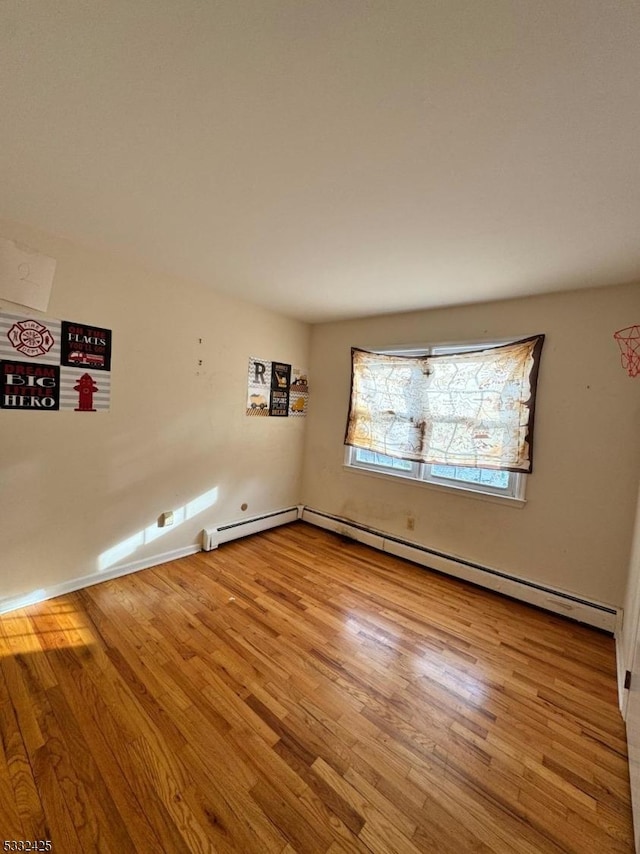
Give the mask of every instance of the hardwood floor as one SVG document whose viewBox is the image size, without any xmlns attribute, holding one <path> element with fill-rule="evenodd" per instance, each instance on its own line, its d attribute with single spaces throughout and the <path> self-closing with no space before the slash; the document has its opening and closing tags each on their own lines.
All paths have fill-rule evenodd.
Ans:
<svg viewBox="0 0 640 854">
<path fill-rule="evenodd" d="M 50 840 L 57 854 L 184 852 L 301 853 L 347 852 L 457 854 L 602 854 L 633 851 L 625 733 L 616 702 L 614 644 L 606 635 L 425 570 L 299 522 L 198 555 L 98 585 L 0 618 L 0 847 L 4 840 Z"/>
</svg>

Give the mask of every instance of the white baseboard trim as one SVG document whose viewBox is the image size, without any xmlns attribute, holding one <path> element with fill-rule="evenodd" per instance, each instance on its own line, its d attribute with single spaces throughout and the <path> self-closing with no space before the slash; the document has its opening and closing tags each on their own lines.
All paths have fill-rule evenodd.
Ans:
<svg viewBox="0 0 640 854">
<path fill-rule="evenodd" d="M 471 582 L 480 586 L 606 631 L 615 633 L 619 627 L 621 609 L 581 597 L 566 591 L 547 587 L 535 582 L 511 576 L 501 571 L 434 550 L 420 544 L 407 541 L 385 532 L 376 530 L 344 518 L 305 507 L 301 518 L 306 522 L 351 538 L 380 550 L 454 577 Z"/>
<path fill-rule="evenodd" d="M 239 520 L 203 530 L 202 535 L 202 550 L 207 551 L 213 550 L 223 543 L 295 521 L 301 517 L 303 510 L 303 505 L 297 505 L 263 514 L 255 517 Z"/>
<path fill-rule="evenodd" d="M 47 600 L 122 576 L 200 552 L 200 545 L 191 545 L 147 557 L 118 566 L 105 571 L 86 576 L 78 577 L 46 588 L 42 588 L 16 597 L 7 597 L 0 600 L 0 614 L 5 614 L 15 610 Z"/>
</svg>

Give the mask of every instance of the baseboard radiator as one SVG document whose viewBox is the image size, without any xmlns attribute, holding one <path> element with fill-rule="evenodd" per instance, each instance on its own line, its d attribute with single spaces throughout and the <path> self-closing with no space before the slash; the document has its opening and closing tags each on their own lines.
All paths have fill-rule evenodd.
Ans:
<svg viewBox="0 0 640 854">
<path fill-rule="evenodd" d="M 202 538 L 202 550 L 207 551 L 213 550 L 223 543 L 256 533 L 297 520 L 301 517 L 303 509 L 302 505 L 297 505 L 288 508 L 275 511 L 269 513 L 224 524 L 214 528 L 208 528 L 203 531 Z"/>
<path fill-rule="evenodd" d="M 511 576 L 505 573 L 458 557 L 452 556 L 340 517 L 305 507 L 300 518 L 309 523 L 340 534 L 367 545 L 451 576 L 465 580 L 486 588 L 615 634 L 621 629 L 622 609 L 582 598 L 570 593 Z"/>
</svg>

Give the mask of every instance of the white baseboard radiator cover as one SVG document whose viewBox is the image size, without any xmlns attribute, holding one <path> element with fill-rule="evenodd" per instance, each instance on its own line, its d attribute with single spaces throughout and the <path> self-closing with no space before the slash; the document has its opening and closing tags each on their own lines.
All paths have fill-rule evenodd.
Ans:
<svg viewBox="0 0 640 854">
<path fill-rule="evenodd" d="M 367 545 L 448 575 L 468 581 L 480 586 L 617 635 L 621 627 L 622 609 L 582 598 L 567 592 L 515 577 L 494 569 L 457 557 L 446 554 L 340 517 L 305 507 L 300 518 L 309 523 L 337 533 Z"/>
<path fill-rule="evenodd" d="M 208 528 L 203 531 L 202 538 L 202 551 L 212 551 L 223 543 L 294 521 L 300 518 L 303 510 L 302 504 L 238 521 L 232 522 L 213 528 Z"/>
</svg>

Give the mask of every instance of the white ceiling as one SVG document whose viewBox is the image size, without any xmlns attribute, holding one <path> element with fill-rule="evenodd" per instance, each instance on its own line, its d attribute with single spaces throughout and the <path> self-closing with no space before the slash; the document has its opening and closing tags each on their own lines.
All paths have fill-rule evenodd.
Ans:
<svg viewBox="0 0 640 854">
<path fill-rule="evenodd" d="M 0 0 L 0 214 L 125 256 L 307 320 L 321 320 L 640 280 L 640 5 L 634 0 L 71 0 Z"/>
</svg>

